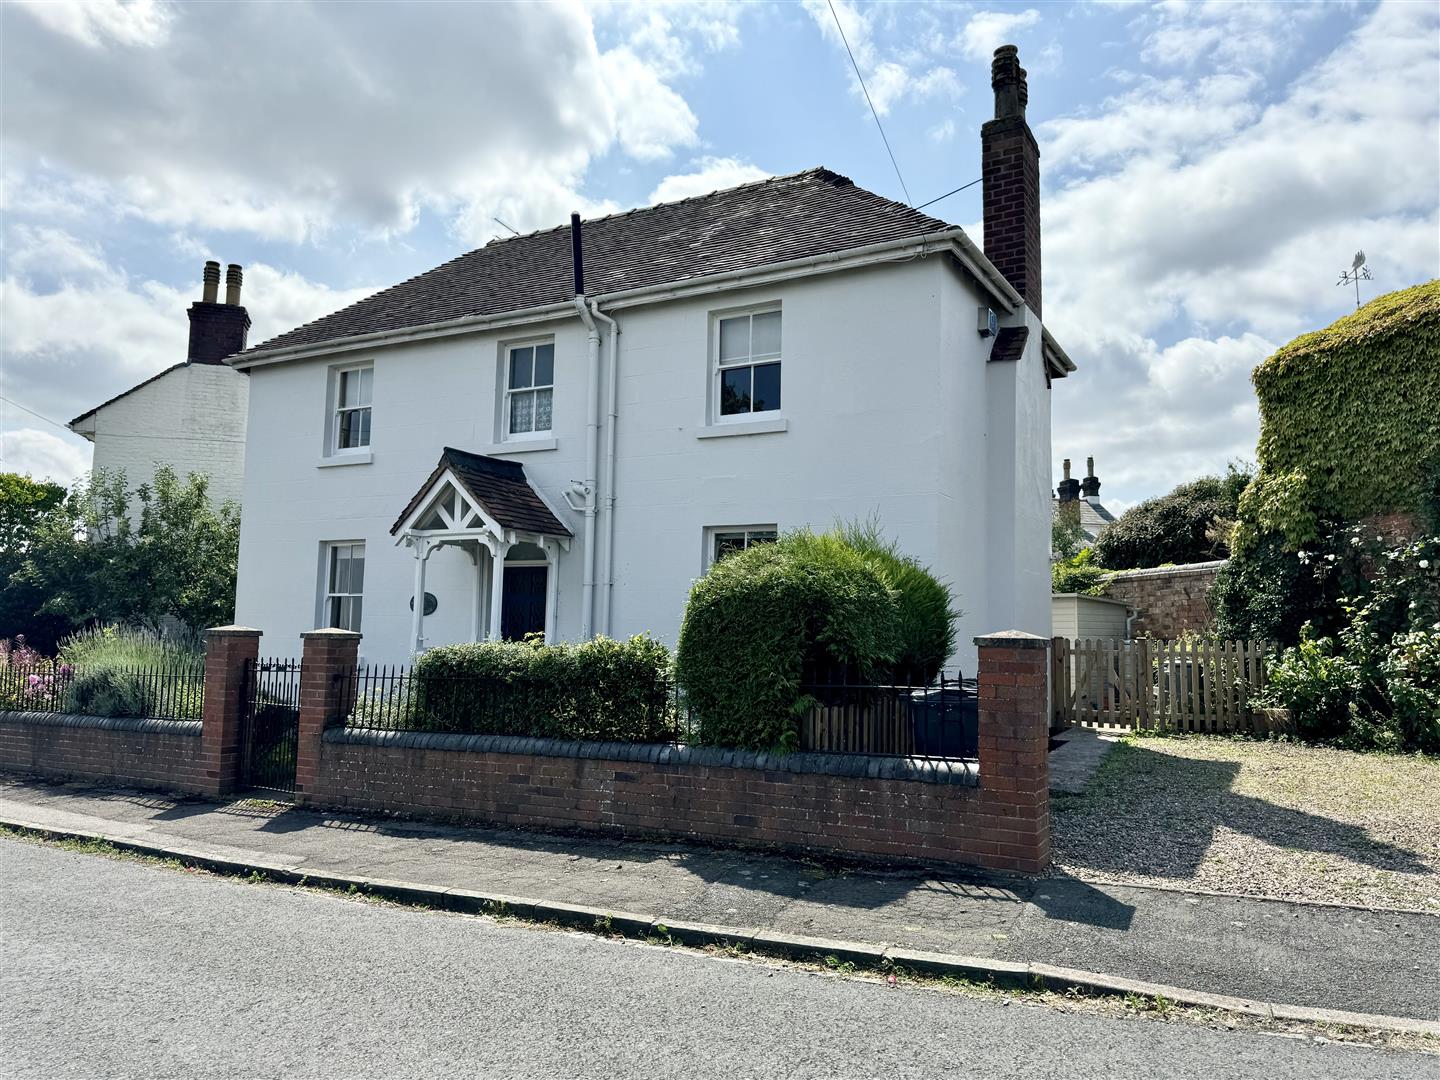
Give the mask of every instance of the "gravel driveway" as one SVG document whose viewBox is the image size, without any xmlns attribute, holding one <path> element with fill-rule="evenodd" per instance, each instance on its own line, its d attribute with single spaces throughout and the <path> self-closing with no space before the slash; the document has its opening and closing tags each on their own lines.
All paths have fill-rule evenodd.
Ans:
<svg viewBox="0 0 1440 1080">
<path fill-rule="evenodd" d="M 1440 761 L 1209 736 L 1130 738 L 1111 753 L 1082 795 L 1057 795 L 1051 809 L 1056 868 L 1090 880 L 1204 889 L 1230 893 L 1423 910 L 1440 913 Z"/>
</svg>

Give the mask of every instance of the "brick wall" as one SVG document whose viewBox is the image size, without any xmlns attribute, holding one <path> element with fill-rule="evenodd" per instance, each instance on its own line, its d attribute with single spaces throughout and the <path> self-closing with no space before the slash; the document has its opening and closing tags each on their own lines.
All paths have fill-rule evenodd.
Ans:
<svg viewBox="0 0 1440 1080">
<path fill-rule="evenodd" d="M 696 838 L 742 844 L 931 862 L 966 863 L 1036 873 L 1049 864 L 1048 767 L 1048 641 L 1028 635 L 1008 633 L 980 639 L 980 766 L 807 753 L 783 756 L 731 750 L 564 742 L 516 738 L 313 728 L 302 710 L 298 801 L 312 805 L 539 828 L 582 829 L 624 835 Z M 323 675 L 324 655 L 354 650 L 338 630 L 307 640 L 306 677 L 315 687 L 314 709 L 334 682 Z"/>
<path fill-rule="evenodd" d="M 106 718 L 19 712 L 0 712 L 0 771 L 64 779 L 80 779 L 123 786 L 203 793 L 208 790 L 202 747 L 201 722 Z"/>
<path fill-rule="evenodd" d="M 1225 562 L 1223 560 L 1182 566 L 1116 572 L 1106 579 L 1105 597 L 1122 601 L 1140 611 L 1131 628 L 1135 637 L 1148 636 L 1167 640 L 1180 637 L 1187 631 L 1202 632 L 1210 630 L 1214 615 L 1209 599 L 1209 591 Z"/>
</svg>

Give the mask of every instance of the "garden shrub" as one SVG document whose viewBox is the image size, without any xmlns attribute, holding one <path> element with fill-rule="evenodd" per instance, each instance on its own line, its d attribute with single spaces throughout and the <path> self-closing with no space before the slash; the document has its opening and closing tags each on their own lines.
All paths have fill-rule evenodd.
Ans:
<svg viewBox="0 0 1440 1080">
<path fill-rule="evenodd" d="M 838 667 L 859 680 L 877 679 L 894 664 L 901 651 L 902 630 L 897 593 L 877 566 L 838 535 L 799 531 L 782 536 L 776 543 L 756 545 L 721 559 L 691 588 L 675 656 L 677 677 L 701 743 L 764 750 L 797 748 L 800 719 L 811 704 L 801 690 L 806 672 Z"/>
<path fill-rule="evenodd" d="M 1096 562 L 1094 548 L 1084 548 L 1069 558 L 1051 562 L 1052 593 L 1058 594 L 1067 593 L 1096 596 L 1103 595 L 1108 572 Z"/>
<path fill-rule="evenodd" d="M 840 526 L 836 531 L 846 544 L 863 556 L 880 574 L 895 593 L 899 627 L 899 639 L 894 665 L 901 681 L 927 684 L 936 676 L 956 645 L 956 621 L 960 613 L 952 609 L 950 589 L 915 558 L 900 554 L 894 541 L 886 541 L 874 521 Z"/>
<path fill-rule="evenodd" d="M 396 703 L 358 702 L 350 723 L 362 726 L 367 715 L 407 710 L 410 726 L 422 730 L 581 740 L 663 742 L 675 737 L 675 718 L 670 696 L 670 656 L 664 646 L 644 634 L 622 642 L 600 637 L 578 644 L 545 645 L 538 635 L 521 642 L 483 642 L 443 646 L 426 651 L 415 664 L 409 701 Z"/>
<path fill-rule="evenodd" d="M 202 719 L 204 654 L 198 637 L 190 635 L 167 639 L 150 632 L 107 626 L 79 632 L 60 642 L 59 660 L 74 670 L 64 707 L 72 713 L 110 717 L 144 717 L 163 709 L 169 716 Z"/>
<path fill-rule="evenodd" d="M 1440 537 L 1428 537 L 1387 549 L 1361 525 L 1336 532 L 1329 538 L 1331 550 L 1319 557 L 1304 549 L 1296 558 L 1306 572 L 1359 584 L 1359 591 L 1339 601 L 1343 625 L 1325 635 L 1308 625 L 1296 647 L 1286 650 L 1272 667 L 1264 698 L 1268 703 L 1288 708 L 1302 737 L 1335 742 L 1348 748 L 1440 752 Z M 1310 570 L 1317 562 L 1324 570 Z"/>
<path fill-rule="evenodd" d="M 1111 569 L 1133 569 L 1208 561 L 1228 556 L 1229 529 L 1236 516 L 1240 494 L 1252 478 L 1248 470 L 1233 464 L 1225 476 L 1206 476 L 1178 486 L 1168 494 L 1138 503 L 1102 529 L 1093 546 L 1098 564 Z"/>
</svg>

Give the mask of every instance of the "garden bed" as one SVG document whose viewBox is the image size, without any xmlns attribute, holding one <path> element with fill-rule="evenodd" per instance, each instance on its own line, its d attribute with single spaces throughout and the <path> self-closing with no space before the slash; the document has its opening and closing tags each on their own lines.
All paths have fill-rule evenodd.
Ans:
<svg viewBox="0 0 1440 1080">
<path fill-rule="evenodd" d="M 1131 738 L 1111 753 L 1082 795 L 1057 796 L 1052 803 L 1052 836 L 1056 869 L 1090 880 L 1210 890 L 1235 894 L 1425 910 L 1440 913 L 1440 762 L 1433 758 L 1355 753 L 1293 744 L 1211 736 Z"/>
</svg>

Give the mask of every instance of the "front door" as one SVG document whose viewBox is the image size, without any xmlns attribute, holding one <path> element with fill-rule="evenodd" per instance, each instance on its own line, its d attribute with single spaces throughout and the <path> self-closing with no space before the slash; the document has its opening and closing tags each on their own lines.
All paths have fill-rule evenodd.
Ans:
<svg viewBox="0 0 1440 1080">
<path fill-rule="evenodd" d="M 501 635 L 506 640 L 520 640 L 530 633 L 545 633 L 547 566 L 505 566 L 501 619 Z"/>
</svg>

